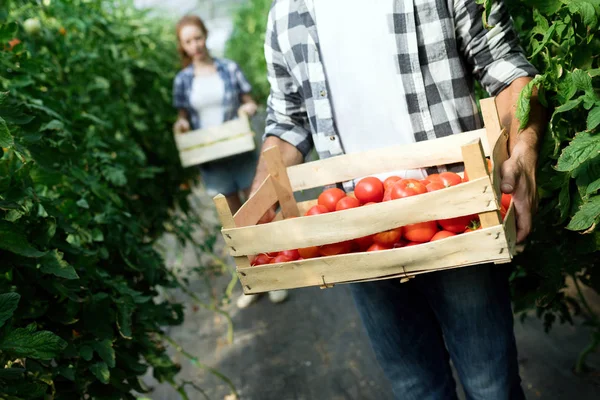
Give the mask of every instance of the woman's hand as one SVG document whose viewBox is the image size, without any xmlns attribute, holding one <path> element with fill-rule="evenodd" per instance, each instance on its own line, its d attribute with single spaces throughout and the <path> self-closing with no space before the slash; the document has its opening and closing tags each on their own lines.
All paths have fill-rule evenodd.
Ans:
<svg viewBox="0 0 600 400">
<path fill-rule="evenodd" d="M 245 113 L 249 116 L 253 116 L 256 113 L 257 109 L 257 104 L 253 102 L 246 102 L 248 103 L 244 103 L 240 108 L 240 112 L 241 111 Z"/>
<path fill-rule="evenodd" d="M 190 130 L 190 125 L 188 120 L 184 118 L 178 118 L 174 125 L 173 124 L 173 129 L 174 133 L 179 134 L 187 132 Z"/>
</svg>

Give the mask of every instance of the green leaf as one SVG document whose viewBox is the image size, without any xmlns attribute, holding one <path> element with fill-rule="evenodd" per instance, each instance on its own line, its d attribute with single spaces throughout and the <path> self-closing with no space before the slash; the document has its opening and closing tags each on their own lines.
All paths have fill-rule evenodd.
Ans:
<svg viewBox="0 0 600 400">
<path fill-rule="evenodd" d="M 67 342 L 52 332 L 48 331 L 33 332 L 34 328 L 29 327 L 27 328 L 18 328 L 8 333 L 0 342 L 0 350 L 10 354 L 15 357 L 29 357 L 42 360 L 49 360 L 57 356 L 61 351 L 67 347 Z"/>
<path fill-rule="evenodd" d="M 600 189 L 600 178 L 589 184 L 586 190 L 586 193 L 588 196 L 594 193 Z"/>
<path fill-rule="evenodd" d="M 100 362 L 95 364 L 94 364 L 90 367 L 90 371 L 95 375 L 98 380 L 104 384 L 108 384 L 110 377 L 110 372 L 108 367 L 106 363 L 104 362 Z"/>
<path fill-rule="evenodd" d="M 556 169 L 563 172 L 572 171 L 585 162 L 599 155 L 600 153 L 600 135 L 593 135 L 587 132 L 579 132 L 575 137 L 563 151 L 557 163 Z"/>
<path fill-rule="evenodd" d="M 117 186 L 123 186 L 127 184 L 127 181 L 124 170 L 120 168 L 109 166 L 107 166 L 102 169 L 102 173 L 105 178 L 110 182 Z"/>
<path fill-rule="evenodd" d="M 59 252 L 58 250 L 54 249 L 43 257 L 41 259 L 42 264 L 41 271 L 47 274 L 52 274 L 59 277 L 72 280 L 73 279 L 80 279 L 74 268 L 67 262 L 63 258 L 63 253 Z"/>
<path fill-rule="evenodd" d="M 134 306 L 129 303 L 126 302 L 122 303 L 118 303 L 117 306 L 118 315 L 117 324 L 118 329 L 121 336 L 126 339 L 132 339 L 132 317 Z"/>
<path fill-rule="evenodd" d="M 75 381 L 75 368 L 71 365 L 66 366 L 62 365 L 58 367 L 58 369 L 59 373 L 63 376 L 71 381 Z"/>
<path fill-rule="evenodd" d="M 36 249 L 28 242 L 26 237 L 20 229 L 15 225 L 6 221 L 0 221 L 0 248 L 25 257 L 30 257 L 34 258 L 41 257 L 47 253 L 45 252 L 41 252 Z"/>
<path fill-rule="evenodd" d="M 597 22 L 596 10 L 595 10 L 593 5 L 589 2 L 584 0 L 568 0 L 563 2 L 568 5 L 569 9 L 572 13 L 580 14 L 584 23 L 587 28 L 592 29 L 596 26 Z"/>
<path fill-rule="evenodd" d="M 21 296 L 17 293 L 5 293 L 0 295 L 0 327 L 2 327 L 7 320 L 12 316 L 18 305 Z"/>
<path fill-rule="evenodd" d="M 58 119 L 54 119 L 41 127 L 39 131 L 52 130 L 60 130 L 64 129 L 64 123 Z"/>
<path fill-rule="evenodd" d="M 99 342 L 94 342 L 92 345 L 94 349 L 98 354 L 106 363 L 110 368 L 115 368 L 115 351 L 112 344 L 112 340 L 106 339 Z"/>
<path fill-rule="evenodd" d="M 7 148 L 12 146 L 14 142 L 13 138 L 9 131 L 5 120 L 1 117 L 0 118 L 0 147 L 2 147 Z"/>
<path fill-rule="evenodd" d="M 567 229 L 575 231 L 581 231 L 586 230 L 596 223 L 600 220 L 600 196 L 595 196 L 587 202 L 583 204 L 575 214 L 569 223 L 566 228 Z"/>
<path fill-rule="evenodd" d="M 539 85 L 543 81 L 544 77 L 541 75 L 537 75 L 534 79 L 529 82 L 522 90 L 519 96 L 517 106 L 516 117 L 520 122 L 520 129 L 524 129 L 527 125 L 529 121 L 530 105 L 530 99 L 533 92 L 533 88 Z"/>
<path fill-rule="evenodd" d="M 590 131 L 594 130 L 599 124 L 600 126 L 600 105 L 596 105 L 595 107 L 591 109 L 588 115 L 587 120 L 587 130 Z"/>
<path fill-rule="evenodd" d="M 15 380 L 23 377 L 26 370 L 23 368 L 0 368 L 0 381 L 5 380 Z"/>
<path fill-rule="evenodd" d="M 91 346 L 87 345 L 83 345 L 80 349 L 79 353 L 82 358 L 86 361 L 90 361 L 93 357 L 93 349 Z"/>
<path fill-rule="evenodd" d="M 89 209 L 89 205 L 87 201 L 83 198 L 81 198 L 75 203 L 80 207 L 85 209 Z"/>
</svg>

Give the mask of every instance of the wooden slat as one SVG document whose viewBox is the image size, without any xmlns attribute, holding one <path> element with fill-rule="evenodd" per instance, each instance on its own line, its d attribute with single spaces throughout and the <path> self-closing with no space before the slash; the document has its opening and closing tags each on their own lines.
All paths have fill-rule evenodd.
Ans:
<svg viewBox="0 0 600 400">
<path fill-rule="evenodd" d="M 403 170 L 421 168 L 458 162 L 462 162 L 461 146 L 479 138 L 487 144 L 486 129 L 479 129 L 434 140 L 373 150 L 359 153 L 348 154 L 288 167 L 288 173 L 293 191 L 308 189 L 346 181 L 357 178 L 382 173 Z"/>
<path fill-rule="evenodd" d="M 266 162 L 269 175 L 272 177 L 275 190 L 283 215 L 286 218 L 299 216 L 298 208 L 295 200 L 294 195 L 289 179 L 286 167 L 285 166 L 279 149 L 276 145 L 263 151 L 263 156 Z"/>
<path fill-rule="evenodd" d="M 481 111 L 486 131 L 486 135 L 488 140 L 488 144 L 483 146 L 486 150 L 486 154 L 489 155 L 494 147 L 498 138 L 501 134 L 502 128 L 496 106 L 495 97 L 480 100 Z"/>
<path fill-rule="evenodd" d="M 238 271 L 246 293 L 259 293 L 272 290 L 335 284 L 363 280 L 406 276 L 448 268 L 454 266 L 472 265 L 484 262 L 501 260 L 509 257 L 505 236 L 500 225 L 494 227 L 452 237 L 420 245 L 391 250 L 343 255 L 240 269 Z"/>
<path fill-rule="evenodd" d="M 480 140 L 478 140 L 474 143 L 462 146 L 462 148 L 464 163 L 470 179 L 488 177 L 487 162 L 485 158 Z M 490 187 L 490 191 L 493 195 L 492 202 L 495 210 L 481 213 L 479 215 L 482 227 L 485 228 L 501 224 L 500 214 L 498 210 L 498 202 L 494 191 Z"/>
<path fill-rule="evenodd" d="M 516 254 L 516 222 L 514 204 L 511 200 L 511 204 L 507 212 L 503 223 L 509 250 L 512 257 Z"/>
<path fill-rule="evenodd" d="M 235 225 L 238 227 L 242 227 L 255 225 L 266 212 L 271 207 L 277 202 L 277 196 L 270 174 L 263 182 L 258 189 L 242 206 L 234 216 Z"/>
<path fill-rule="evenodd" d="M 502 193 L 500 188 L 501 184 L 501 171 L 502 165 L 508 158 L 508 146 L 509 136 L 507 131 L 503 130 L 497 140 L 493 150 L 491 159 L 493 164 L 492 181 L 497 198 L 499 203 L 500 203 Z"/>
<path fill-rule="evenodd" d="M 247 119 L 236 119 L 224 123 L 220 125 L 203 129 L 195 130 L 180 134 L 175 134 L 175 139 L 177 147 L 180 151 L 184 151 L 189 148 L 195 146 L 222 140 L 238 135 L 247 133 L 251 134 L 251 128 Z"/>
<path fill-rule="evenodd" d="M 420 195 L 347 210 L 306 217 L 297 218 L 244 228 L 224 229 L 222 233 L 233 255 L 238 256 L 327 244 L 364 236 L 413 223 L 472 214 L 484 211 L 493 210 L 496 206 L 490 180 L 488 176 L 459 185 Z"/>
<path fill-rule="evenodd" d="M 213 198 L 219 218 L 224 229 L 225 228 L 235 228 L 235 222 L 228 203 L 226 198 L 221 193 Z M 234 260 L 237 267 L 241 268 L 250 267 L 250 262 L 247 256 L 243 256 L 239 257 L 234 257 Z"/>
<path fill-rule="evenodd" d="M 227 157 L 233 155 L 255 150 L 255 146 L 254 137 L 252 133 L 224 141 L 215 143 L 211 145 L 181 152 L 179 153 L 182 166 L 186 167 L 199 164 L 210 161 Z"/>
</svg>

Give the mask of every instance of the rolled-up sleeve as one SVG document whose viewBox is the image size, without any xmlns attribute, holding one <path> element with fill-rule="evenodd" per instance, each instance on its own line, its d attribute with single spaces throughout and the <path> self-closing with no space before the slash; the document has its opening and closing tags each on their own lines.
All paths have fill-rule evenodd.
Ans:
<svg viewBox="0 0 600 400">
<path fill-rule="evenodd" d="M 308 122 L 308 117 L 304 99 L 290 72 L 280 48 L 278 41 L 275 23 L 276 16 L 273 7 L 269 15 L 264 49 L 267 67 L 267 75 L 270 86 L 270 94 L 267 101 L 267 114 L 264 138 L 271 136 L 275 136 L 293 145 L 306 157 L 310 152 L 313 146 L 313 142 Z"/>
<path fill-rule="evenodd" d="M 531 77 L 537 75 L 537 70 L 528 61 L 519 43 L 518 37 L 514 29 L 512 20 L 505 6 L 501 0 L 497 0 L 492 5 L 488 21 L 489 29 L 483 26 L 482 17 L 485 8 L 472 0 L 455 0 L 454 5 L 456 32 L 460 50 L 472 68 L 472 73 L 481 83 L 490 95 L 495 96 L 513 81 L 520 77 Z"/>
<path fill-rule="evenodd" d="M 185 84 L 184 79 L 181 73 L 175 77 L 173 84 L 173 106 L 178 109 L 186 109 L 188 102 L 186 97 L 185 88 Z"/>
</svg>

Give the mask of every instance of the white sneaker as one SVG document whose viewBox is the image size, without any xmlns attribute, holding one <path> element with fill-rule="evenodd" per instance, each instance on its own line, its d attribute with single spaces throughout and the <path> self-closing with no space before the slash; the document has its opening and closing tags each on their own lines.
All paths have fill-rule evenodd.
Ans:
<svg viewBox="0 0 600 400">
<path fill-rule="evenodd" d="M 284 301 L 288 298 L 288 291 L 286 290 L 279 290 L 275 291 L 270 291 L 269 294 L 269 298 L 272 303 L 280 303 Z"/>
<path fill-rule="evenodd" d="M 236 304 L 239 309 L 243 309 L 248 307 L 249 306 L 257 300 L 258 300 L 259 296 L 258 294 L 251 294 L 249 295 L 243 294 L 237 299 Z"/>
</svg>

